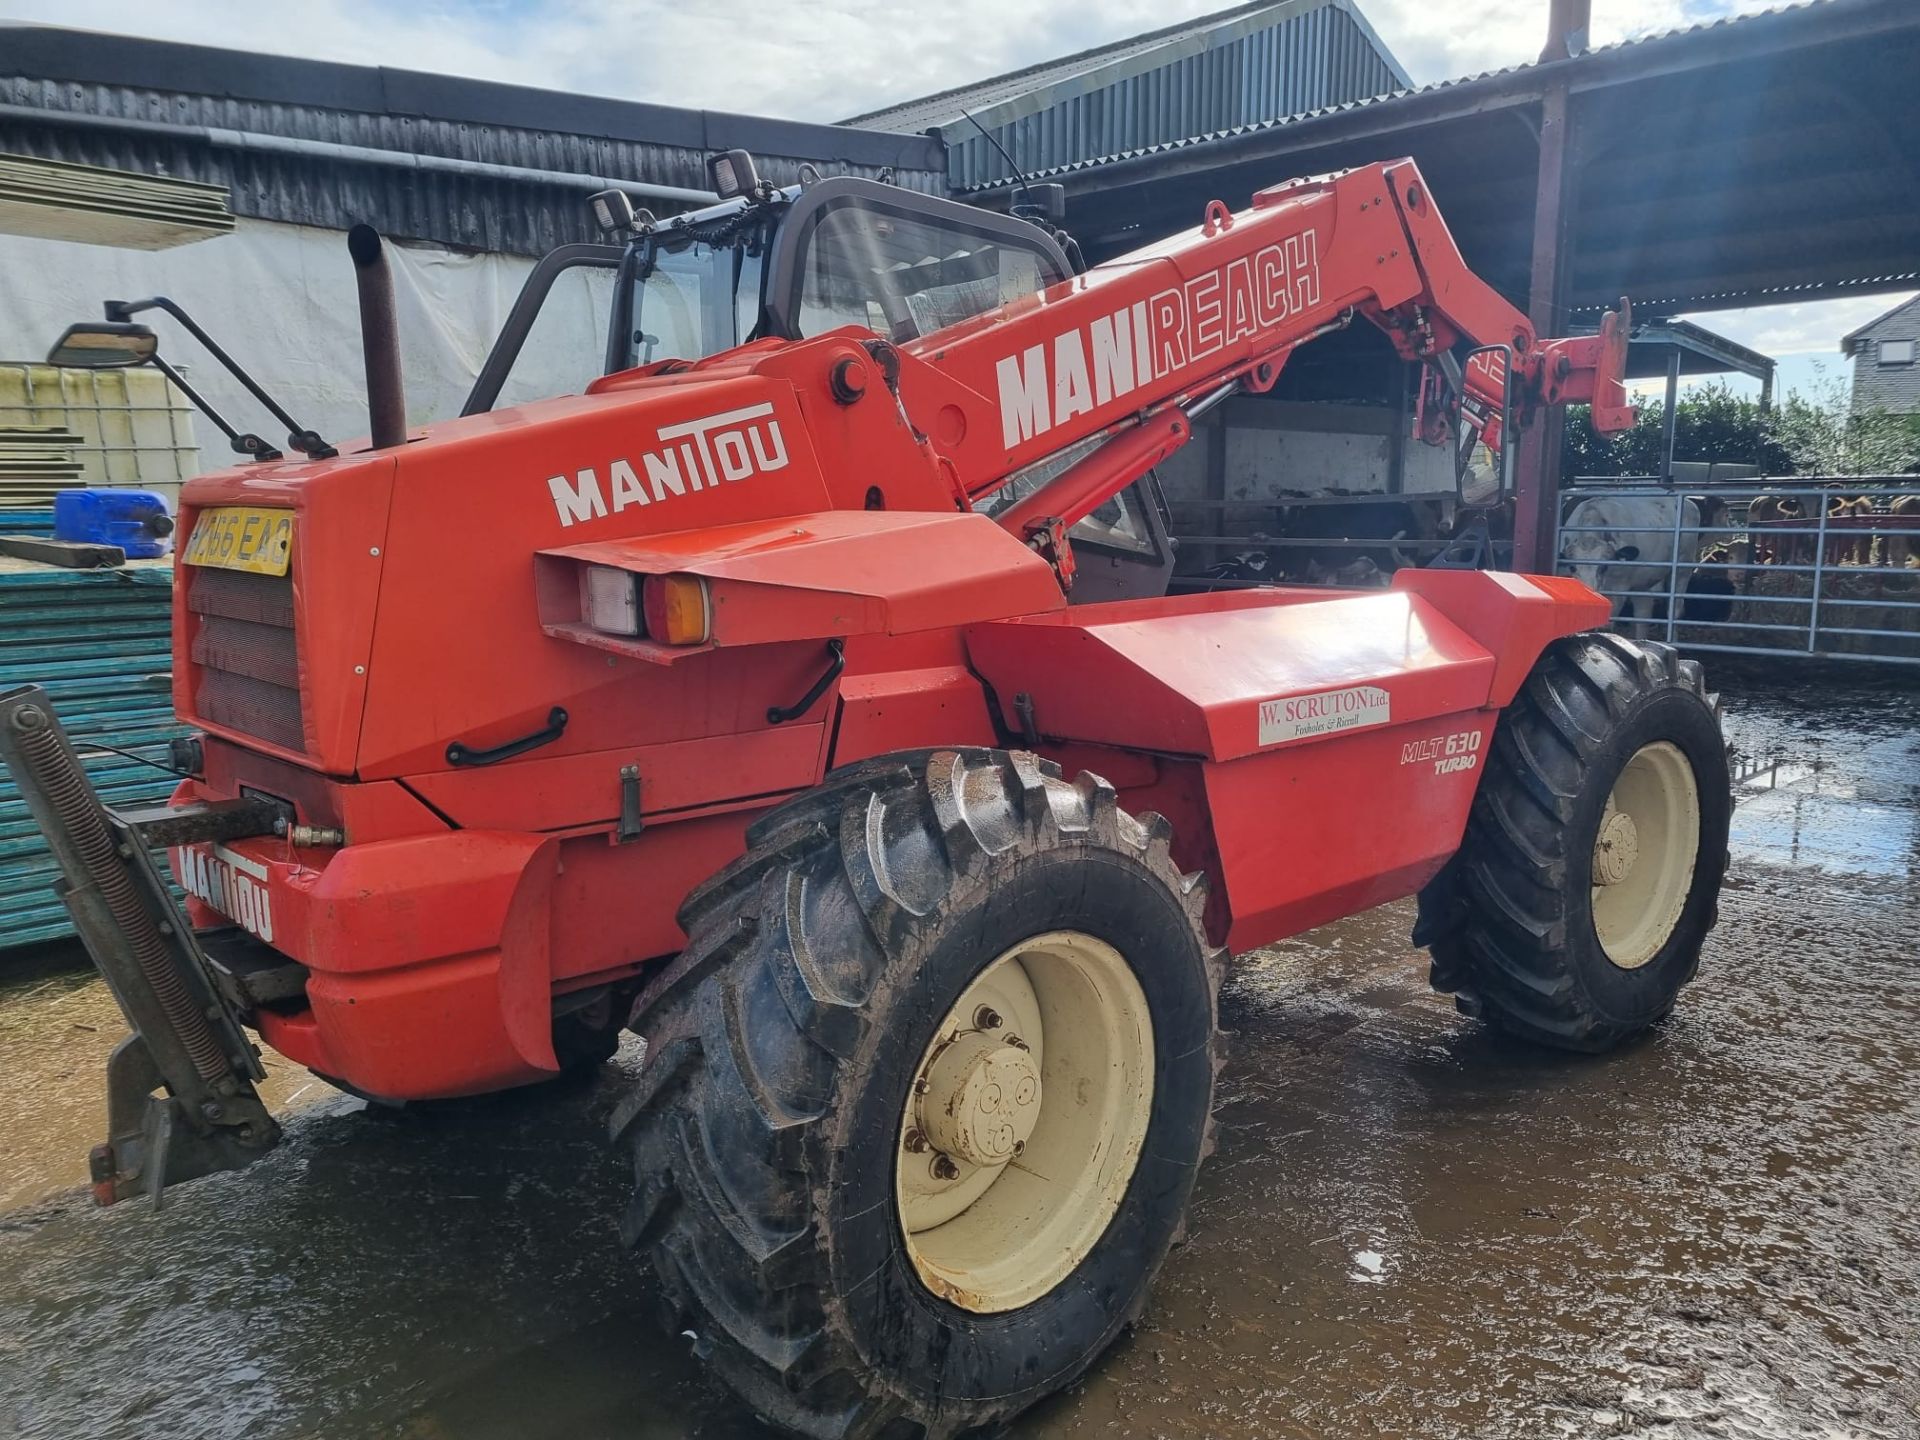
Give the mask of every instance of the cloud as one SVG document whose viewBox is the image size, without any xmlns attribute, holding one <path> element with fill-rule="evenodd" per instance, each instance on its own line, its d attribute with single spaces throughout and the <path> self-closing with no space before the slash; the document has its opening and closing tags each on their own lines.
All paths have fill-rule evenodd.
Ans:
<svg viewBox="0 0 1920 1440">
<path fill-rule="evenodd" d="M 1867 296 L 1692 315 L 1685 318 L 1748 347 L 1773 355 L 1825 353 L 1837 365 L 1844 363 L 1838 352 L 1842 336 L 1914 297 L 1910 294 Z"/>
<path fill-rule="evenodd" d="M 891 0 L 814 0 L 804 5 L 741 0 L 491 0 L 378 6 L 347 0 L 304 0 L 300 6 L 261 5 L 255 0 L 199 0 L 193 5 L 153 5 L 150 0 L 0 0 L 0 16 L 361 64 L 390 65 L 666 104 L 828 121 L 1126 37 L 1222 8 L 1223 0 L 1102 0 L 1078 7 L 1035 4 L 1028 0 Z M 1537 0 L 1481 0 L 1469 12 L 1430 0 L 1363 0 L 1362 10 L 1419 83 L 1525 62 L 1537 56 L 1543 37 L 1545 7 Z M 1593 25 L 1596 44 L 1764 7 L 1768 0 L 1605 0 Z"/>
</svg>

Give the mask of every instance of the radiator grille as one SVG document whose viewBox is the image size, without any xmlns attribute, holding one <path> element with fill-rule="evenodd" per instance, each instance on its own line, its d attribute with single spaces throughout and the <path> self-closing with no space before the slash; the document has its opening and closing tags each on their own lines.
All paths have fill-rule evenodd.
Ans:
<svg viewBox="0 0 1920 1440">
<path fill-rule="evenodd" d="M 194 693 L 199 718 L 296 752 L 305 748 L 294 619 L 292 578 L 207 567 L 192 567 L 186 606 L 197 617 L 190 657 L 198 672 Z"/>
</svg>

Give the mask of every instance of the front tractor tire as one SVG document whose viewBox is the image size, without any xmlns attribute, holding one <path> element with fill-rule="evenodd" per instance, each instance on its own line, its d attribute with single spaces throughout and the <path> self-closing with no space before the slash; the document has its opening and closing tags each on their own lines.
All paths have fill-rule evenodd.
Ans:
<svg viewBox="0 0 1920 1440">
<path fill-rule="evenodd" d="M 640 1086 L 615 1114 L 614 1133 L 630 1147 L 638 1189 L 622 1237 L 652 1258 L 672 1333 L 691 1332 L 720 1375 L 761 1417 L 791 1433 L 833 1440 L 930 1440 L 990 1431 L 1077 1377 L 1142 1310 L 1151 1281 L 1177 1237 L 1209 1137 L 1221 955 L 1204 937 L 1204 883 L 1173 865 L 1165 821 L 1123 812 L 1110 785 L 1019 753 L 969 749 L 887 757 L 846 768 L 753 825 L 744 856 L 694 893 L 681 909 L 689 946 L 643 999 L 636 1025 L 648 1044 Z"/>
<path fill-rule="evenodd" d="M 1433 988 L 1454 994 L 1461 1010 L 1514 1037 L 1557 1048 L 1595 1053 L 1621 1044 L 1667 1015 L 1697 968 L 1727 866 L 1731 787 L 1717 700 L 1705 692 L 1700 667 L 1668 647 L 1598 631 L 1566 638 L 1548 648 L 1499 724 L 1460 850 L 1422 894 L 1413 943 L 1431 948 Z"/>
</svg>

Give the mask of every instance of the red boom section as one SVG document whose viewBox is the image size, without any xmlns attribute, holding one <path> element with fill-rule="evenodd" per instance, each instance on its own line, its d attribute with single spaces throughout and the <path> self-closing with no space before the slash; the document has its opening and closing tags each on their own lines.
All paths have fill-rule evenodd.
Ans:
<svg viewBox="0 0 1920 1440">
<path fill-rule="evenodd" d="M 1001 518 L 1018 535 L 1044 515 L 1070 522 L 1094 508 L 1191 435 L 1180 419 L 1140 434 L 1132 428 L 1170 406 L 1186 405 L 1231 383 L 1255 391 L 1271 388 L 1292 349 L 1359 316 L 1382 328 L 1407 360 L 1428 360 L 1459 345 L 1508 347 L 1514 399 L 1522 424 L 1541 406 L 1593 397 L 1598 425 L 1632 423 L 1621 386 L 1625 346 L 1617 323 L 1593 340 L 1539 342 L 1528 319 L 1467 268 L 1413 162 L 1404 160 L 1264 190 L 1238 215 L 1215 202 L 1204 225 L 1117 259 L 1046 292 L 908 344 L 900 382 L 908 408 L 977 500 L 1016 474 L 1076 444 L 1106 435 L 1109 442 Z"/>
</svg>

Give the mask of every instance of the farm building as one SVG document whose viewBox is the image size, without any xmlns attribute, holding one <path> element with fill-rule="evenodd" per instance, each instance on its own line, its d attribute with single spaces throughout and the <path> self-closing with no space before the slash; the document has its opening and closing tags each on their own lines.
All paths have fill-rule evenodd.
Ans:
<svg viewBox="0 0 1920 1440">
<path fill-rule="evenodd" d="M 1841 344 L 1842 353 L 1851 357 L 1853 370 L 1852 396 L 1856 408 L 1880 409 L 1899 414 L 1920 414 L 1920 296 L 1891 309 L 1846 335 Z"/>
</svg>

